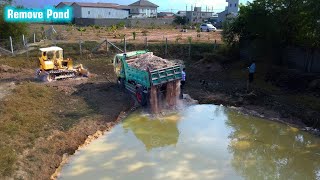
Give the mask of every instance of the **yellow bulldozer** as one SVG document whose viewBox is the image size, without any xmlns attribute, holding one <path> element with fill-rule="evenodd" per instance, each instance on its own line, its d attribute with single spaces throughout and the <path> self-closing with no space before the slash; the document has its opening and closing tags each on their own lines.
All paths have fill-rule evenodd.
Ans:
<svg viewBox="0 0 320 180">
<path fill-rule="evenodd" d="M 53 47 L 41 48 L 40 49 L 42 55 L 39 58 L 39 64 L 40 68 L 36 70 L 36 78 L 37 78 L 45 82 L 50 82 L 54 80 L 64 79 L 78 77 L 88 77 L 89 73 L 88 70 L 83 68 L 82 64 L 75 66 L 73 66 L 73 62 L 71 58 L 64 59 L 63 56 L 63 49 L 59 47 L 55 46 L 51 46 Z"/>
</svg>

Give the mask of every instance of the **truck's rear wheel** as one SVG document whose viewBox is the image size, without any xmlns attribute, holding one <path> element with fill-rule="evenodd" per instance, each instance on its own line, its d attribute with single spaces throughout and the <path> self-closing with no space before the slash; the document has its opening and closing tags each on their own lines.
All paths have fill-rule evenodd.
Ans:
<svg viewBox="0 0 320 180">
<path fill-rule="evenodd" d="M 136 92 L 136 98 L 138 102 L 141 106 L 146 106 L 147 104 L 147 94 L 143 92 L 143 89 L 142 88 L 138 88 Z"/>
</svg>

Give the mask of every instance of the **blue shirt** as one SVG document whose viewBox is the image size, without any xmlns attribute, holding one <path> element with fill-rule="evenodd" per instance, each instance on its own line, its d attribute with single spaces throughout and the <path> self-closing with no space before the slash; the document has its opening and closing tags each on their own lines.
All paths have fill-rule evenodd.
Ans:
<svg viewBox="0 0 320 180">
<path fill-rule="evenodd" d="M 249 68 L 249 73 L 255 73 L 256 69 L 256 67 L 255 63 L 252 63 Z"/>
<path fill-rule="evenodd" d="M 186 75 L 185 71 L 182 71 L 182 81 L 186 81 Z"/>
</svg>

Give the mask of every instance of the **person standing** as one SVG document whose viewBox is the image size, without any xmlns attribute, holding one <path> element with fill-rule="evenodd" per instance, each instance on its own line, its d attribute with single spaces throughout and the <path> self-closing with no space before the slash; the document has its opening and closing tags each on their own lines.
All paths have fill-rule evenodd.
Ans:
<svg viewBox="0 0 320 180">
<path fill-rule="evenodd" d="M 256 71 L 256 66 L 255 61 L 252 61 L 251 65 L 248 67 L 249 73 L 247 85 L 247 91 L 248 93 L 254 80 L 254 75 Z"/>
<path fill-rule="evenodd" d="M 185 68 L 183 68 L 182 72 L 182 76 L 180 88 L 180 99 L 183 99 L 183 94 L 184 88 L 186 81 L 186 75 Z"/>
</svg>

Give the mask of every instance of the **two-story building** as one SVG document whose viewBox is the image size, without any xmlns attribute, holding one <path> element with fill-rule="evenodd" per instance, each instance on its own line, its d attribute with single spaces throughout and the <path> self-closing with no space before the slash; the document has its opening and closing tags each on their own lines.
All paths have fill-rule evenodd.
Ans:
<svg viewBox="0 0 320 180">
<path fill-rule="evenodd" d="M 130 16 L 133 18 L 144 18 L 157 17 L 157 9 L 159 6 L 147 0 L 140 0 L 138 1 L 133 3 L 127 6 L 131 7 L 130 8 Z"/>
<path fill-rule="evenodd" d="M 189 23 L 200 23 L 206 21 L 211 18 L 214 17 L 214 12 L 201 11 L 201 7 L 194 7 L 194 10 L 192 11 L 186 11 L 186 16 L 188 24 Z"/>
<path fill-rule="evenodd" d="M 218 22 L 222 23 L 227 18 L 231 18 L 236 17 L 238 16 L 239 4 L 239 0 L 226 0 L 227 3 L 228 1 L 228 6 L 226 6 L 225 10 L 219 13 L 218 14 Z"/>
</svg>

